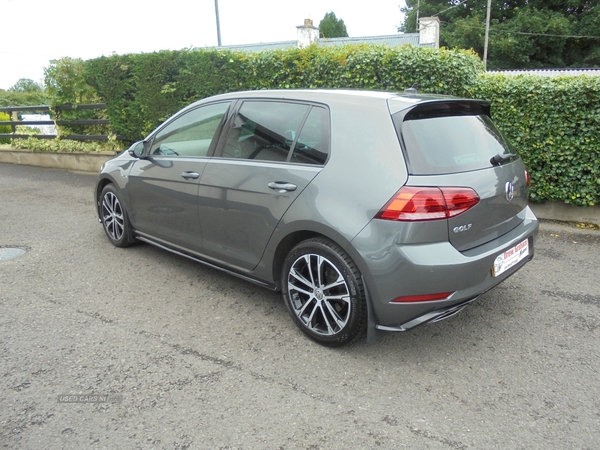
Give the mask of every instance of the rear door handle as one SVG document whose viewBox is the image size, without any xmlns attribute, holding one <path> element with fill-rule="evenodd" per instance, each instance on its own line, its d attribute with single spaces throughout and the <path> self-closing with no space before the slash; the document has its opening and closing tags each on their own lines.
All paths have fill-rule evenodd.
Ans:
<svg viewBox="0 0 600 450">
<path fill-rule="evenodd" d="M 268 185 L 269 188 L 277 191 L 280 193 L 284 193 L 290 191 L 294 191 L 297 189 L 297 185 L 291 183 L 285 182 L 275 181 L 273 182 L 269 182 Z"/>
<path fill-rule="evenodd" d="M 196 172 L 191 171 L 181 172 L 180 176 L 187 180 L 192 179 L 198 179 L 200 176 L 200 174 Z"/>
</svg>

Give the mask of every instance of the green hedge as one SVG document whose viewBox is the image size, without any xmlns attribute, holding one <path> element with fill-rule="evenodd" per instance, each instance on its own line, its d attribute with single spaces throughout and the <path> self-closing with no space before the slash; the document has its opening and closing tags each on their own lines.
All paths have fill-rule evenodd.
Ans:
<svg viewBox="0 0 600 450">
<path fill-rule="evenodd" d="M 245 87 L 245 69 L 243 65 L 244 55 L 226 52 L 208 51 L 162 51 L 158 53 L 109 56 L 87 61 L 85 66 L 87 81 L 99 94 L 107 104 L 107 109 L 113 132 L 131 141 L 135 141 L 144 137 L 158 125 L 184 106 L 196 100 L 219 93 L 238 90 Z"/>
<path fill-rule="evenodd" d="M 599 159 L 600 143 L 600 77 L 571 77 L 555 78 L 523 76 L 515 77 L 485 74 L 481 62 L 473 53 L 457 50 L 359 45 L 340 47 L 317 47 L 249 53 L 215 50 L 164 51 L 150 54 L 115 55 L 82 62 L 84 81 L 107 105 L 113 133 L 121 135 L 130 141 L 139 140 L 179 109 L 195 100 L 219 93 L 250 89 L 281 88 L 354 88 L 401 91 L 415 83 L 419 84 L 419 91 L 487 99 L 491 101 L 494 120 L 518 149 L 529 169 L 532 178 L 531 199 L 536 202 L 559 201 L 584 206 L 600 203 Z"/>
<path fill-rule="evenodd" d="M 492 101 L 492 117 L 499 127 L 514 145 L 524 160 L 531 174 L 531 200 L 535 202 L 550 201 L 560 201 L 580 206 L 589 206 L 600 203 L 600 77 L 579 76 L 575 77 L 508 76 L 486 74 L 480 77 L 469 93 L 474 97 L 483 98 Z"/>
<path fill-rule="evenodd" d="M 225 92 L 273 88 L 349 88 L 403 90 L 417 82 L 421 91 L 464 95 L 484 66 L 473 53 L 457 50 L 439 50 L 427 48 L 358 45 L 341 47 L 323 47 L 313 46 L 306 48 L 247 53 L 218 50 L 166 51 L 148 54 L 118 55 L 85 61 L 86 80 L 107 103 L 113 132 L 133 141 L 143 137 L 177 110 L 195 100 Z"/>
<path fill-rule="evenodd" d="M 474 53 L 407 46 L 391 48 L 384 46 L 361 45 L 339 47 L 323 47 L 313 46 L 303 49 L 293 49 L 259 53 L 244 62 L 251 74 L 249 89 L 270 88 L 337 88 L 370 89 L 402 91 L 417 82 L 422 92 L 438 92 L 442 90 L 455 95 L 464 95 L 478 74 L 483 72 L 483 66 Z"/>
</svg>

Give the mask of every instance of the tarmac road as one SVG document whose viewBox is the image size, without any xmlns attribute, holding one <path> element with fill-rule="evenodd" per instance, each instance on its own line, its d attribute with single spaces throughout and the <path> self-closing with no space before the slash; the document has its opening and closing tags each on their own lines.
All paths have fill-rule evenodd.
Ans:
<svg viewBox="0 0 600 450">
<path fill-rule="evenodd" d="M 533 262 L 453 318 L 402 334 L 387 335 L 374 344 L 358 343 L 336 351 L 312 343 L 297 330 L 277 294 L 145 244 L 122 250 L 110 246 L 95 215 L 92 197 L 94 175 L 0 163 L 0 246 L 27 247 L 26 255 L 0 263 L 0 447 L 12 449 L 151 448 L 180 449 L 250 448 L 315 449 L 387 448 L 436 449 L 598 449 L 600 444 L 600 231 L 584 231 L 565 225 L 543 222 Z"/>
</svg>

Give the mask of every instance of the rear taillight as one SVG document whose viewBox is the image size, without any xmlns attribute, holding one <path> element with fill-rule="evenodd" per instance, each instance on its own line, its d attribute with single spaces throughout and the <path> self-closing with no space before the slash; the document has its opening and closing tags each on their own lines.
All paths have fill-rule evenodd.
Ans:
<svg viewBox="0 0 600 450">
<path fill-rule="evenodd" d="M 526 184 L 529 188 L 530 186 L 530 177 L 528 172 L 525 168 L 524 174 L 525 172 L 525 176 Z"/>
<path fill-rule="evenodd" d="M 461 187 L 419 187 L 403 186 L 375 217 L 379 219 L 402 221 L 425 221 L 451 218 L 464 212 L 476 205 L 479 201 L 479 197 L 473 189 Z"/>
</svg>

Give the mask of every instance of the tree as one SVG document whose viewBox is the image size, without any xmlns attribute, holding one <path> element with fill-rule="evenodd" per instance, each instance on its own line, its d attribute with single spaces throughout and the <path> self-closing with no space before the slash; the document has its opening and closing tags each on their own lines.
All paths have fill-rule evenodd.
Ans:
<svg viewBox="0 0 600 450">
<path fill-rule="evenodd" d="M 66 57 L 59 59 L 50 61 L 50 65 L 44 69 L 45 79 L 45 83 L 48 95 L 50 96 L 52 105 L 87 103 L 95 103 L 99 102 L 99 98 L 96 92 L 92 87 L 88 85 L 86 80 L 83 60 L 78 58 L 73 58 Z"/>
<path fill-rule="evenodd" d="M 25 93 L 38 92 L 43 92 L 43 87 L 39 84 L 30 79 L 24 78 L 20 78 L 9 90 L 9 91 Z"/>
<path fill-rule="evenodd" d="M 65 57 L 60 59 L 50 61 L 50 65 L 44 69 L 46 90 L 50 100 L 50 104 L 55 119 L 68 121 L 72 120 L 101 119 L 106 118 L 106 110 L 88 110 L 84 109 L 62 110 L 56 110 L 55 106 L 68 104 L 73 105 L 92 103 L 100 103 L 101 99 L 94 88 L 87 83 L 83 59 Z M 59 134 L 82 134 L 87 132 L 95 134 L 107 134 L 107 127 L 103 125 L 86 126 L 80 125 L 59 127 Z"/>
<path fill-rule="evenodd" d="M 324 17 L 319 24 L 319 28 L 321 37 L 325 38 L 348 37 L 347 30 L 343 20 L 337 18 L 334 12 L 327 12 Z"/>
<path fill-rule="evenodd" d="M 488 67 L 493 69 L 510 68 L 578 67 L 600 66 L 600 0 L 492 0 Z M 406 6 L 400 9 L 405 15 L 405 19 L 398 31 L 416 32 L 417 4 L 419 17 L 438 16 L 441 22 L 440 37 L 440 45 L 452 48 L 472 49 L 483 56 L 483 51 L 487 0 L 406 0 Z"/>
<path fill-rule="evenodd" d="M 0 107 L 15 106 L 33 106 L 44 105 L 48 103 L 48 98 L 45 90 L 40 84 L 36 83 L 30 79 L 20 79 L 12 87 L 7 90 L 0 89 Z"/>
</svg>

